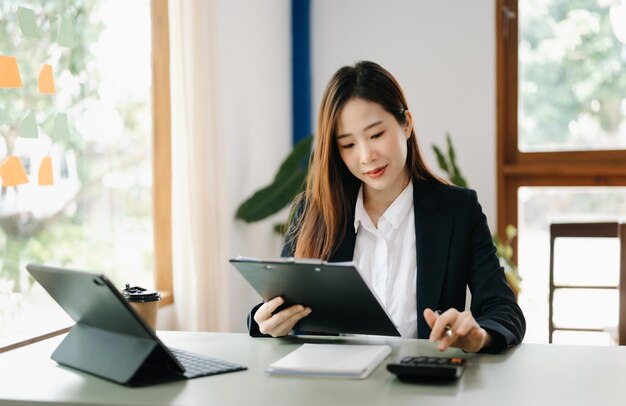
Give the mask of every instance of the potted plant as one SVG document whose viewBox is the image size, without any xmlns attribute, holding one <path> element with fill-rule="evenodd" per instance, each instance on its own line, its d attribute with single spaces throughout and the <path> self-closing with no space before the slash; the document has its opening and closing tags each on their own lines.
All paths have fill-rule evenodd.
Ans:
<svg viewBox="0 0 626 406">
<path fill-rule="evenodd" d="M 255 192 L 238 207 L 236 214 L 236 218 L 249 223 L 262 220 L 278 212 L 290 204 L 297 195 L 304 190 L 308 168 L 313 136 L 311 135 L 300 140 L 289 155 L 282 163 L 271 184 L 264 187 Z M 286 232 L 286 222 L 273 225 L 275 231 L 283 236 Z"/>
</svg>

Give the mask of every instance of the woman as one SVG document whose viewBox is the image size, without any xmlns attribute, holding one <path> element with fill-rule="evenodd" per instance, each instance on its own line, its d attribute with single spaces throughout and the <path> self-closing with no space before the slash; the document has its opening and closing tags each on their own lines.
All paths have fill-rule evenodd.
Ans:
<svg viewBox="0 0 626 406">
<path fill-rule="evenodd" d="M 439 343 L 438 348 L 442 351 L 451 346 L 470 352 L 499 352 L 521 342 L 525 332 L 525 319 L 505 278 L 483 213 L 474 191 L 449 185 L 431 172 L 421 157 L 410 112 L 403 92 L 394 77 L 382 67 L 372 62 L 364 61 L 338 70 L 327 85 L 321 102 L 314 148 L 306 190 L 297 200 L 282 255 L 303 258 L 319 258 L 334 262 L 354 260 L 364 278 L 373 289 L 404 337 L 428 338 Z M 248 319 L 250 334 L 280 336 L 288 334 L 297 322 L 315 310 L 295 305 L 274 314 L 284 300 L 279 297 L 254 307 Z M 464 311 L 467 285 L 472 293 L 471 311 Z"/>
</svg>

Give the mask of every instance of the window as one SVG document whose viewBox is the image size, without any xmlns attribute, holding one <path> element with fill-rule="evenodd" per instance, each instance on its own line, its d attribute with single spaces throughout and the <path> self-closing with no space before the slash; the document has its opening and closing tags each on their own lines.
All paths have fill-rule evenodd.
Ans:
<svg viewBox="0 0 626 406">
<path fill-rule="evenodd" d="M 541 151 L 592 150 L 626 149 L 626 53 L 624 45 L 616 35 L 626 20 L 626 6 L 613 1 L 522 0 L 519 4 L 520 20 L 518 50 L 519 65 L 518 128 L 518 149 L 523 152 Z"/>
<path fill-rule="evenodd" d="M 519 214 L 518 266 L 523 275 L 523 291 L 518 300 L 527 317 L 527 333 L 525 338 L 526 342 L 548 342 L 548 313 L 550 242 L 550 223 L 613 221 L 626 211 L 626 187 L 520 187 L 518 195 Z M 619 244 L 617 238 L 556 238 L 554 253 L 554 276 L 556 285 L 616 286 L 619 278 Z M 618 312 L 617 291 L 588 289 L 583 290 L 557 289 L 555 293 L 554 320 L 556 326 L 572 328 L 593 328 L 604 329 L 617 326 Z M 609 344 L 610 338 L 608 333 L 556 331 L 552 340 L 556 343 L 595 344 Z"/>
<path fill-rule="evenodd" d="M 23 87 L 17 88 L 0 88 L 0 160 L 5 162 L 10 155 L 27 176 L 19 185 L 3 187 L 0 199 L 0 248 L 4 254 L 0 260 L 0 335 L 5 337 L 31 326 L 39 326 L 46 330 L 50 322 L 68 322 L 66 316 L 25 271 L 26 262 L 38 262 L 106 273 L 121 289 L 126 282 L 155 287 L 155 268 L 158 289 L 171 291 L 169 228 L 160 224 L 169 222 L 169 60 L 167 34 L 167 1 L 92 0 L 75 2 L 57 0 L 24 2 L 9 0 L 0 4 L 0 30 L 5 41 L 0 44 L 0 55 L 16 57 Z M 40 72 L 43 64 L 51 64 L 55 91 L 52 95 L 39 93 Z M 50 157 L 53 185 L 41 185 L 41 170 L 44 157 Z M 38 136 L 30 139 L 24 125 L 31 111 Z M 159 41 L 159 53 L 151 54 L 153 38 Z M 159 185 L 153 184 L 153 168 L 158 170 Z M 24 9 L 31 14 L 33 23 L 23 20 Z M 166 246 L 155 256 L 155 245 Z M 155 69 L 151 75 L 151 61 Z"/>
<path fill-rule="evenodd" d="M 498 229 L 502 235 L 507 224 L 519 225 L 518 262 L 524 283 L 520 301 L 529 321 L 527 342 L 547 342 L 547 293 L 548 269 L 547 258 L 535 253 L 549 250 L 547 227 L 551 221 L 617 221 L 625 213 L 623 203 L 626 177 L 626 39 L 620 31 L 624 25 L 614 23 L 617 13 L 623 13 L 624 6 L 621 2 L 597 0 L 497 0 L 497 83 L 498 126 L 497 135 L 498 203 Z M 605 337 L 592 337 L 564 332 L 560 338 L 565 342 L 606 342 Z M 561 321 L 567 320 L 577 310 L 562 304 L 558 316 Z M 560 303 L 584 299 L 563 296 Z"/>
</svg>

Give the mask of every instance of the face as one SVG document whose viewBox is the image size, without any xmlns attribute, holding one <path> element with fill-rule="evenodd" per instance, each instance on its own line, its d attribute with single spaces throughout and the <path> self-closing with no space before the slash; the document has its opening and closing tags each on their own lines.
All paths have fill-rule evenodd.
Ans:
<svg viewBox="0 0 626 406">
<path fill-rule="evenodd" d="M 394 116 L 382 108 L 379 104 L 356 98 L 347 102 L 343 108 L 338 119 L 336 141 L 342 159 L 351 173 L 363 182 L 365 197 L 386 197 L 393 199 L 400 194 L 409 181 L 409 175 L 406 167 L 407 149 L 407 142 L 412 132 L 412 118 L 407 110 L 407 124 L 401 125 Z"/>
</svg>

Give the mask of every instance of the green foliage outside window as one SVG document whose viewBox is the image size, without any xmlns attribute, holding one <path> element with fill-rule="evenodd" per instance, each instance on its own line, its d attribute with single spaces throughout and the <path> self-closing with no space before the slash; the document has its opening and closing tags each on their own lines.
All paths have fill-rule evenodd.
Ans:
<svg viewBox="0 0 626 406">
<path fill-rule="evenodd" d="M 519 47 L 519 130 L 520 148 L 525 151 L 558 150 L 566 149 L 572 150 L 626 148 L 625 118 L 626 110 L 626 48 L 617 38 L 609 18 L 610 7 L 616 2 L 591 0 L 524 0 L 519 3 L 520 42 Z"/>
<path fill-rule="evenodd" d="M 16 57 L 24 87 L 15 89 L 0 89 L 0 108 L 5 119 L 0 125 L 0 136 L 4 141 L 7 156 L 14 154 L 19 134 L 19 125 L 27 110 L 35 113 L 38 125 L 46 131 L 52 130 L 53 121 L 57 113 L 77 115 L 82 113 L 82 100 L 98 97 L 97 88 L 97 74 L 88 64 L 93 58 L 89 47 L 100 35 L 103 26 L 96 21 L 90 21 L 89 17 L 96 6 L 97 1 L 52 1 L 40 0 L 27 3 L 13 1 L 0 2 L 0 55 Z M 20 273 L 24 258 L 43 262 L 70 247 L 62 247 L 51 242 L 74 240 L 79 232 L 75 227 L 72 220 L 65 217 L 62 212 L 43 218 L 38 218 L 27 212 L 2 212 L 0 214 L 0 278 L 3 282 L 0 295 L 8 296 L 25 289 Z M 60 88 L 57 80 L 57 93 L 63 92 L 66 102 L 61 104 L 55 96 L 42 95 L 38 92 L 37 79 L 42 65 L 58 58 L 53 76 L 58 80 L 60 73 L 67 72 L 73 76 L 75 87 L 70 92 Z M 72 49 L 62 50 L 50 46 L 56 36 L 59 16 L 71 18 L 76 36 Z M 35 11 L 41 38 L 37 39 L 24 36 L 17 24 L 17 6 L 29 7 Z M 63 148 L 77 151 L 77 161 L 81 163 L 82 145 L 81 138 L 74 130 L 64 138 L 52 140 Z M 88 166 L 78 165 L 79 180 L 83 181 L 88 178 Z M 2 185 L 0 196 L 0 201 L 6 200 L 9 190 Z M 59 228 L 51 229 L 51 224 L 60 223 Z"/>
<path fill-rule="evenodd" d="M 51 208 L 50 202 L 25 202 L 23 187 L 0 187 L 0 335 L 5 327 L 3 323 L 19 310 L 22 298 L 28 294 L 33 281 L 23 269 L 28 261 L 76 267 L 77 261 L 83 269 L 106 272 L 119 284 L 124 273 L 132 272 L 135 276 L 142 270 L 152 270 L 152 254 L 151 177 L 150 146 L 150 106 L 149 93 L 136 99 L 104 100 L 99 68 L 103 61 L 97 60 L 96 49 L 108 27 L 102 17 L 103 6 L 126 12 L 132 7 L 119 0 L 3 0 L 0 5 L 0 55 L 16 57 L 24 87 L 15 89 L 0 89 L 0 141 L 6 148 L 0 159 L 18 153 L 20 121 L 29 109 L 35 113 L 40 139 L 31 142 L 38 146 L 43 134 L 51 134 L 55 117 L 59 113 L 68 114 L 70 132 L 52 139 L 53 147 L 75 156 L 76 170 L 73 189 L 66 193 L 66 203 L 43 215 L 36 209 L 44 206 Z M 94 106 L 103 104 L 120 123 L 120 132 L 98 135 L 81 133 L 72 123 L 98 113 Z M 18 26 L 17 11 L 20 6 L 34 10 L 41 39 L 25 37 Z M 45 62 L 52 64 L 56 90 L 54 95 L 39 94 L 37 83 L 40 69 Z M 60 17 L 71 20 L 73 40 L 71 48 L 58 47 L 55 42 Z M 36 169 L 27 187 L 36 189 L 34 197 L 40 188 L 59 188 L 60 179 L 55 178 L 54 186 L 37 186 Z M 145 14 L 145 21 L 149 21 L 149 3 L 145 0 L 135 7 Z M 10 200 L 34 209 L 6 210 Z M 32 164 L 27 156 L 19 156 L 26 169 Z M 139 266 L 118 267 L 125 260 Z M 134 250 L 132 259 L 122 259 L 129 250 Z M 149 59 L 145 67 L 139 66 L 149 76 Z M 136 21 L 135 30 L 146 28 Z M 120 57 L 118 64 L 129 63 Z M 144 34 L 149 38 L 149 24 Z M 67 168 L 61 167 L 61 172 L 67 174 Z M 87 128 L 94 128 L 93 122 Z"/>
</svg>

